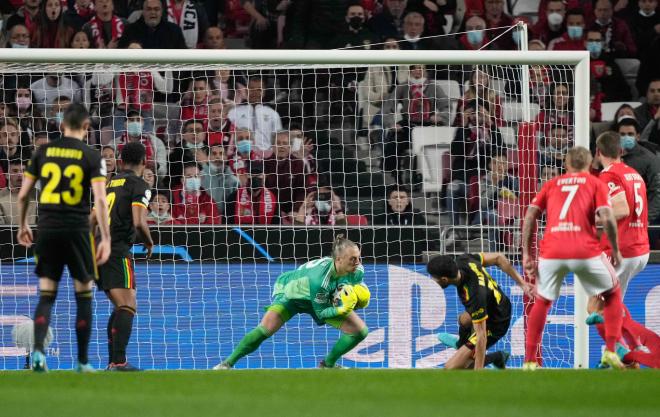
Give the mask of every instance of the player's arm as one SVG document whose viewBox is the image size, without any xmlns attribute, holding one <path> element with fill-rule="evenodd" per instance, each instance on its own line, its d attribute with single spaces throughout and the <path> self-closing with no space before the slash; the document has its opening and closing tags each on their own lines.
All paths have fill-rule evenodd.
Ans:
<svg viewBox="0 0 660 417">
<path fill-rule="evenodd" d="M 101 239 L 97 248 L 96 253 L 97 263 L 102 264 L 106 262 L 110 254 L 110 245 L 111 241 L 110 234 L 108 216 L 108 211 L 106 193 L 106 186 L 104 178 L 96 178 L 92 180 L 92 190 L 94 197 L 94 212 L 96 215 L 96 221 L 99 227 Z"/>
<path fill-rule="evenodd" d="M 542 212 L 538 207 L 530 205 L 527 210 L 523 221 L 522 244 L 523 266 L 528 275 L 536 276 L 536 274 L 534 262 L 531 256 L 532 239 L 537 220 L 540 216 Z"/>
<path fill-rule="evenodd" d="M 17 203 L 19 212 L 19 229 L 17 239 L 20 244 L 26 247 L 32 246 L 33 238 L 32 232 L 28 223 L 27 222 L 27 214 L 30 202 L 29 199 L 30 194 L 34 187 L 37 179 L 26 171 L 18 197 Z"/>
<path fill-rule="evenodd" d="M 630 212 L 630 208 L 626 199 L 625 192 L 620 192 L 610 198 L 610 202 L 612 206 L 612 209 L 615 220 L 619 220 L 629 216 Z"/>
<path fill-rule="evenodd" d="M 145 206 L 141 204 L 133 203 L 132 206 L 132 217 L 134 226 L 144 245 L 147 250 L 147 257 L 151 257 L 153 246 L 153 242 L 152 238 L 150 234 L 150 230 L 147 221 L 147 210 Z"/>
<path fill-rule="evenodd" d="M 476 336 L 474 353 L 475 369 L 482 369 L 484 366 L 487 341 L 487 325 L 488 313 L 487 309 L 488 303 L 488 291 L 486 277 L 482 275 L 477 281 L 473 281 L 468 290 L 470 294 L 470 299 L 466 306 L 466 310 L 470 315 Z"/>
<path fill-rule="evenodd" d="M 612 209 L 608 207 L 600 207 L 597 212 L 602 222 L 605 233 L 612 248 L 612 257 L 611 261 L 613 266 L 620 265 L 621 257 L 618 245 L 618 235 L 616 219 Z"/>
<path fill-rule="evenodd" d="M 485 357 L 487 342 L 487 332 L 486 319 L 478 322 L 473 322 L 473 327 L 476 334 L 476 340 L 474 358 L 474 369 L 483 369 L 485 362 Z"/>
<path fill-rule="evenodd" d="M 513 266 L 508 259 L 503 253 L 481 253 L 482 263 L 483 266 L 496 266 L 508 275 L 522 288 L 526 295 L 531 296 L 533 289 L 530 283 L 526 282 L 523 278 Z"/>
</svg>

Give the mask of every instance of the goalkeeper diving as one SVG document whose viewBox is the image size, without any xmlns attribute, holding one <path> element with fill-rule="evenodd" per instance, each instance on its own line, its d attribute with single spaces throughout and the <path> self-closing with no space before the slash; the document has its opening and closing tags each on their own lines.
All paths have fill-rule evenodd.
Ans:
<svg viewBox="0 0 660 417">
<path fill-rule="evenodd" d="M 335 368 L 339 359 L 358 345 L 368 334 L 367 326 L 354 310 L 368 306 L 370 295 L 368 288 L 362 283 L 364 272 L 360 259 L 361 254 L 358 245 L 339 234 L 333 244 L 331 257 L 326 257 L 310 261 L 291 271 L 281 274 L 274 284 L 272 304 L 266 308 L 266 312 L 258 326 L 246 334 L 230 356 L 212 369 L 219 370 L 232 368 L 238 360 L 254 351 L 267 339 L 278 331 L 286 322 L 299 313 L 309 314 L 318 325 L 328 324 L 340 330 L 342 334 L 331 350 L 319 364 L 319 368 Z"/>
</svg>

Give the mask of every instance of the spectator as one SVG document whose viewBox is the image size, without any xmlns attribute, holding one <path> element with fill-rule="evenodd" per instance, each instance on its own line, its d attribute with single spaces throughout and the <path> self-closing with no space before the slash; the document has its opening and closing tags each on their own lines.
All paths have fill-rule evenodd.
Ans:
<svg viewBox="0 0 660 417">
<path fill-rule="evenodd" d="M 190 119 L 184 123 L 182 130 L 181 141 L 170 153 L 168 162 L 170 178 L 170 187 L 177 183 L 183 172 L 184 165 L 190 162 L 202 163 L 206 163 L 208 159 L 208 151 L 206 141 L 206 132 L 201 121 Z"/>
<path fill-rule="evenodd" d="M 191 119 L 202 120 L 205 129 L 208 123 L 208 105 L 209 95 L 208 80 L 204 77 L 199 77 L 193 79 L 188 92 L 184 96 L 181 102 L 181 113 L 180 120 L 185 121 Z"/>
<path fill-rule="evenodd" d="M 303 161 L 292 154 L 291 147 L 290 131 L 281 131 L 276 133 L 275 138 L 275 148 L 274 155 L 264 160 L 265 186 L 275 193 L 282 212 L 289 213 L 293 210 L 294 205 L 296 206 L 304 200 L 305 196 L 305 167 Z"/>
<path fill-rule="evenodd" d="M 513 26 L 514 22 L 513 18 L 504 12 L 504 0 L 484 0 L 484 19 L 488 30 L 489 37 L 494 39 L 505 32 L 507 27 Z M 493 48 L 500 50 L 508 50 L 517 49 L 517 44 L 514 44 L 512 38 L 507 36 L 502 36 L 492 42 Z"/>
<path fill-rule="evenodd" d="M 264 185 L 264 176 L 261 164 L 250 164 L 249 173 L 240 174 L 241 179 L 239 188 L 227 198 L 227 206 L 226 215 L 228 224 L 261 224 L 263 225 L 280 223 L 278 208 L 278 202 L 275 194 Z"/>
<path fill-rule="evenodd" d="M 18 205 L 18 195 L 22 185 L 25 163 L 20 159 L 13 159 L 8 162 L 7 181 L 7 188 L 0 189 L 0 224 L 5 225 L 20 225 Z M 29 204 L 27 212 L 27 222 L 30 224 L 36 224 L 37 204 Z M 36 199 L 36 191 L 33 189 L 28 197 L 29 200 L 34 203 Z"/>
<path fill-rule="evenodd" d="M 80 31 L 86 23 L 90 21 L 95 15 L 95 3 L 91 0 L 75 0 L 72 7 L 69 7 L 64 14 L 66 24 L 71 27 L 76 31 Z"/>
<path fill-rule="evenodd" d="M 184 164 L 182 181 L 172 189 L 172 216 L 183 224 L 221 224 L 221 218 L 216 203 L 202 187 L 201 182 L 200 169 L 197 163 L 193 162 L 188 162 Z"/>
<path fill-rule="evenodd" d="M 186 42 L 180 28 L 175 24 L 163 19 L 163 7 L 160 0 L 144 0 L 143 5 L 141 18 L 134 23 L 127 25 L 119 42 L 119 48 L 125 48 L 132 42 L 136 41 L 145 49 L 187 49 Z"/>
<path fill-rule="evenodd" d="M 96 14 L 82 27 L 92 41 L 95 48 L 104 49 L 116 49 L 123 34 L 126 26 L 125 20 L 114 14 L 114 5 L 112 0 L 95 0 L 95 4 Z"/>
<path fill-rule="evenodd" d="M 254 145 L 252 132 L 248 129 L 237 128 L 234 134 L 235 136 L 234 142 L 236 147 L 232 151 L 227 153 L 233 156 L 229 163 L 231 169 L 236 175 L 241 174 L 245 174 L 247 169 L 249 168 L 249 161 L 251 161 L 259 159 L 254 149 Z"/>
<path fill-rule="evenodd" d="M 476 99 L 465 103 L 463 111 L 465 115 L 465 123 L 463 127 L 457 128 L 455 136 L 450 146 L 450 153 L 452 160 L 452 171 L 451 180 L 447 192 L 450 203 L 454 224 L 458 225 L 470 220 L 473 210 L 467 206 L 468 192 L 472 184 L 477 182 L 479 177 L 485 174 L 484 169 L 489 166 L 491 157 L 502 153 L 502 135 L 493 121 L 488 103 L 479 103 Z"/>
<path fill-rule="evenodd" d="M 660 119 L 660 78 L 654 78 L 648 85 L 646 92 L 646 98 L 645 103 L 635 108 L 635 114 L 638 122 L 641 128 L 645 128 L 650 123 L 657 123 L 658 119 Z"/>
<path fill-rule="evenodd" d="M 628 21 L 633 38 L 638 50 L 637 56 L 641 57 L 647 54 L 654 38 L 660 36 L 660 13 L 656 12 L 658 4 L 658 0 L 638 0 L 638 4 L 639 8 L 638 13 L 633 14 Z"/>
<path fill-rule="evenodd" d="M 428 80 L 428 75 L 424 65 L 412 65 L 410 69 L 410 77 L 407 84 L 397 86 L 394 95 L 394 99 L 387 103 L 396 106 L 401 102 L 403 119 L 397 122 L 395 118 L 396 108 L 384 108 L 384 125 L 389 131 L 390 136 L 383 151 L 383 166 L 385 171 L 394 172 L 398 184 L 402 184 L 403 178 L 403 156 L 410 145 L 412 129 L 416 126 L 429 125 L 448 125 L 449 113 L 449 100 L 441 88 Z"/>
<path fill-rule="evenodd" d="M 411 193 L 407 188 L 395 185 L 389 188 L 387 194 L 387 201 L 386 212 L 375 216 L 372 223 L 375 225 L 384 225 L 407 226 L 419 225 L 426 226 L 427 224 L 424 214 L 419 210 L 413 209 L 411 197 Z"/>
<path fill-rule="evenodd" d="M 599 31 L 603 37 L 603 50 L 616 58 L 628 57 L 633 58 L 637 55 L 637 48 L 627 24 L 624 20 L 613 16 L 613 9 L 612 0 L 596 0 L 594 4 L 594 10 L 595 20 L 593 28 Z"/>
<path fill-rule="evenodd" d="M 35 109 L 32 100 L 32 93 L 30 89 L 26 87 L 20 87 L 16 89 L 14 101 L 14 108 L 11 114 L 15 115 L 18 121 L 22 132 L 26 132 L 29 137 L 33 136 L 35 131 L 35 117 L 40 116 L 34 111 Z"/>
<path fill-rule="evenodd" d="M 70 97 L 63 96 L 55 98 L 52 104 L 47 106 L 46 111 L 46 127 L 50 140 L 58 140 L 61 136 L 61 131 L 60 127 L 63 117 L 64 112 L 71 103 Z"/>
<path fill-rule="evenodd" d="M 171 207 L 169 197 L 165 191 L 157 191 L 154 195 L 149 205 L 150 212 L 147 217 L 147 222 L 158 226 L 171 225 L 177 225 L 182 223 L 178 220 L 173 218 L 171 212 L 170 213 Z"/>
<path fill-rule="evenodd" d="M 61 97 L 66 97 L 72 101 L 77 102 L 82 102 L 83 89 L 74 81 L 57 73 L 51 73 L 31 84 L 30 89 L 32 92 L 33 103 L 41 106 L 40 110 L 44 111 L 46 106 L 52 104 L 55 99 Z"/>
<path fill-rule="evenodd" d="M 146 167 L 154 171 L 159 175 L 167 175 L 167 151 L 163 142 L 153 134 L 143 131 L 144 124 L 144 120 L 140 113 L 135 110 L 130 110 L 127 116 L 126 131 L 121 133 L 121 135 L 115 139 L 117 152 L 121 153 L 122 148 L 126 143 L 133 142 L 139 142 L 145 147 L 146 153 Z"/>
<path fill-rule="evenodd" d="M 365 25 L 366 19 L 364 8 L 358 4 L 353 4 L 348 7 L 345 18 L 346 22 L 343 30 L 339 31 L 338 35 L 333 39 L 333 48 L 367 49 L 371 49 L 371 45 L 377 43 L 379 40 L 376 35 L 369 30 Z"/>
<path fill-rule="evenodd" d="M 570 9 L 566 14 L 566 31 L 562 36 L 552 40 L 548 46 L 548 50 L 557 50 L 561 51 L 576 50 L 583 50 L 585 45 L 586 23 L 584 12 L 582 9 Z"/>
<path fill-rule="evenodd" d="M 105 161 L 106 169 L 106 177 L 108 181 L 113 177 L 116 171 L 117 166 L 116 165 L 116 155 L 115 148 L 111 146 L 107 145 L 102 147 L 102 151 L 101 152 L 102 156 Z"/>
<path fill-rule="evenodd" d="M 346 225 L 346 219 L 340 198 L 334 192 L 330 186 L 326 185 L 323 180 L 323 185 L 319 184 L 317 191 L 312 191 L 307 194 L 303 202 L 293 215 L 294 225 L 328 225 L 333 226 L 342 225 Z"/>
<path fill-rule="evenodd" d="M 403 20 L 407 5 L 407 0 L 384 0 L 383 4 L 383 8 L 381 12 L 374 15 L 372 19 L 368 22 L 371 29 L 376 35 L 383 39 L 388 37 L 395 38 L 401 38 L 403 35 Z"/>
<path fill-rule="evenodd" d="M 32 138 L 32 150 L 35 151 L 41 146 L 46 145 L 49 141 L 49 139 L 46 131 L 37 131 Z"/>
<path fill-rule="evenodd" d="M 634 110 L 632 106 L 626 103 L 620 105 L 618 109 L 615 112 L 612 124 L 610 126 L 610 130 L 616 131 L 617 126 L 618 122 L 624 118 L 624 117 L 628 117 L 632 118 L 636 120 L 636 116 Z"/>
<path fill-rule="evenodd" d="M 210 81 L 210 93 L 212 97 L 221 99 L 223 103 L 228 102 L 235 104 L 241 104 L 246 100 L 247 94 L 247 81 L 242 77 L 232 73 L 232 70 L 228 69 L 216 70 L 216 76 Z"/>
<path fill-rule="evenodd" d="M 225 49 L 226 47 L 223 31 L 219 27 L 215 26 L 211 26 L 207 28 L 204 36 L 203 49 Z"/>
<path fill-rule="evenodd" d="M 241 0 L 241 3 L 246 12 L 250 15 L 251 19 L 249 33 L 249 47 L 253 49 L 274 49 L 280 46 L 283 41 L 282 32 L 278 30 L 287 9 L 291 2 L 287 0 L 263 1 L 265 0 Z"/>
<path fill-rule="evenodd" d="M 201 175 L 202 187 L 207 190 L 212 199 L 216 202 L 219 212 L 226 213 L 226 204 L 230 195 L 235 192 L 239 185 L 238 179 L 233 173 L 227 163 L 225 148 L 221 145 L 210 146 L 208 161 L 202 164 L 202 170 Z"/>
<path fill-rule="evenodd" d="M 0 168 L 2 168 L 2 172 L 7 173 L 9 169 L 9 160 L 14 159 L 21 159 L 26 160 L 30 158 L 30 149 L 21 145 L 21 132 L 20 127 L 15 119 L 7 117 L 3 117 L 0 121 Z"/>
<path fill-rule="evenodd" d="M 337 28 L 343 27 L 345 20 L 345 15 L 348 5 L 352 0 L 307 0 L 305 1 L 294 1 L 291 6 L 291 19 L 287 29 L 289 37 L 287 38 L 288 47 L 294 49 L 328 49 L 332 47 L 332 40 L 336 36 Z"/>
<path fill-rule="evenodd" d="M 33 31 L 31 33 L 31 47 L 36 48 L 68 48 L 73 34 L 73 29 L 65 24 L 62 10 L 62 6 L 59 0 L 44 0 L 41 4 L 40 11 L 37 17 Z"/>
<path fill-rule="evenodd" d="M 82 30 L 80 30 L 73 35 L 70 47 L 74 49 L 88 49 L 92 47 L 91 39 L 88 33 Z"/>
<path fill-rule="evenodd" d="M 569 88 L 569 84 L 560 82 L 551 84 L 550 89 L 550 93 L 543 108 L 538 115 L 536 121 L 539 125 L 539 133 L 549 137 L 551 127 L 557 125 L 566 126 L 569 130 L 568 134 L 570 140 L 572 137 L 573 115 L 573 100 Z"/>
<path fill-rule="evenodd" d="M 12 15 L 8 18 L 5 27 L 8 32 L 17 24 L 24 25 L 31 34 L 36 28 L 36 24 L 42 0 L 25 0 L 23 5 Z"/>
<path fill-rule="evenodd" d="M 549 130 L 549 135 L 543 136 L 540 148 L 540 158 L 539 165 L 554 165 L 563 166 L 564 156 L 571 145 L 568 135 L 568 127 L 563 125 L 552 125 Z"/>
<path fill-rule="evenodd" d="M 315 187 L 317 184 L 316 160 L 314 154 L 314 142 L 301 130 L 299 126 L 290 125 L 291 151 L 292 155 L 303 161 L 304 166 L 305 182 L 307 187 Z"/>
<path fill-rule="evenodd" d="M 475 100 L 482 102 L 488 103 L 489 109 L 493 109 L 489 112 L 493 115 L 495 120 L 499 125 L 503 123 L 502 112 L 501 99 L 495 90 L 490 87 L 490 77 L 487 72 L 479 69 L 473 71 L 470 76 L 470 81 L 468 87 L 463 96 L 457 103 L 456 116 L 453 122 L 453 126 L 463 126 L 464 122 L 464 107 L 466 103 Z"/>
<path fill-rule="evenodd" d="M 154 190 L 159 188 L 157 178 L 154 172 L 154 171 L 149 168 L 145 168 L 143 172 L 143 176 L 142 177 L 144 180 L 148 185 L 151 190 Z"/>
<path fill-rule="evenodd" d="M 8 37 L 7 43 L 4 47 L 11 48 L 29 48 L 30 44 L 30 34 L 26 26 L 21 23 L 16 23 L 8 32 Z"/>
<path fill-rule="evenodd" d="M 559 166 L 553 165 L 545 165 L 540 167 L 540 173 L 537 188 L 538 191 L 540 191 L 543 185 L 546 182 L 557 176 L 561 174 L 561 170 Z"/>
<path fill-rule="evenodd" d="M 640 136 L 640 131 L 638 123 L 634 119 L 628 118 L 624 118 L 618 124 L 617 131 L 621 137 L 622 156 L 623 162 L 633 168 L 643 177 L 647 188 L 648 218 L 650 224 L 657 224 L 660 220 L 660 158 L 654 153 L 645 147 L 639 142 Z"/>
<path fill-rule="evenodd" d="M 427 38 L 423 39 L 425 21 L 423 15 L 417 12 L 408 12 L 403 19 L 403 40 L 400 41 L 400 49 L 405 50 L 428 50 L 433 49 L 433 44 L 432 40 Z"/>
<path fill-rule="evenodd" d="M 195 49 L 201 41 L 209 25 L 208 19 L 203 5 L 198 2 L 190 0 L 172 0 L 167 2 L 167 11 L 168 21 L 180 27 L 185 41 L 186 47 L 190 49 Z"/>
<path fill-rule="evenodd" d="M 254 133 L 254 146 L 264 155 L 261 157 L 266 157 L 272 154 L 272 146 L 271 139 L 274 133 L 282 129 L 282 125 L 279 114 L 271 108 L 263 104 L 264 86 L 264 80 L 260 77 L 251 77 L 248 82 L 248 90 L 247 103 L 237 105 L 228 113 L 228 117 L 237 128 L 248 129 Z"/>
<path fill-rule="evenodd" d="M 220 22 L 220 26 L 222 26 L 226 36 L 230 38 L 243 38 L 248 32 L 251 19 L 250 15 L 246 11 L 239 0 L 232 0 L 223 2 L 206 1 L 206 6 L 209 11 L 208 15 L 211 21 L 215 20 Z M 214 8 L 217 10 L 221 10 L 220 12 L 222 16 L 221 19 L 216 18 L 219 13 L 214 13 L 208 8 Z M 220 9 L 222 3 L 224 3 L 224 8 Z M 211 22 L 211 24 L 219 24 L 215 23 Z"/>
<path fill-rule="evenodd" d="M 209 146 L 222 145 L 226 152 L 226 156 L 230 156 L 228 151 L 234 147 L 233 136 L 235 128 L 227 117 L 228 109 L 231 105 L 224 105 L 221 100 L 217 98 L 214 98 L 209 101 L 208 108 L 208 133 L 207 137 Z"/>
<path fill-rule="evenodd" d="M 565 22 L 566 6 L 562 0 L 549 0 L 546 4 L 546 9 L 544 14 L 539 13 L 540 19 L 531 29 L 534 38 L 541 40 L 547 46 L 553 39 L 561 37 L 565 31 Z"/>
<path fill-rule="evenodd" d="M 451 27 L 446 32 L 444 27 L 448 24 L 446 16 L 454 16 L 457 8 L 457 0 L 437 0 L 433 1 L 419 0 L 410 0 L 407 4 L 408 11 L 416 11 L 421 13 L 424 17 L 425 21 L 426 33 L 432 36 L 447 34 L 451 33 Z"/>
</svg>

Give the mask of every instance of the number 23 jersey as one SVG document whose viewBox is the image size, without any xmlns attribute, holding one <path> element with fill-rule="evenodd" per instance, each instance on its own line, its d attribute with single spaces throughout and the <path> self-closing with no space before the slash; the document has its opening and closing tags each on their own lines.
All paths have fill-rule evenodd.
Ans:
<svg viewBox="0 0 660 417">
<path fill-rule="evenodd" d="M 540 257 L 546 259 L 586 259 L 598 256 L 603 252 L 596 231 L 595 216 L 598 209 L 610 206 L 607 186 L 595 176 L 585 172 L 579 173 L 571 173 L 556 177 L 546 182 L 539 193 L 532 201 L 530 206 L 536 207 L 542 212 L 547 210 L 547 221 L 540 247 Z"/>
<path fill-rule="evenodd" d="M 26 170 L 24 175 L 39 181 L 38 214 L 38 229 L 43 230 L 69 230 L 84 231 L 89 230 L 90 196 L 90 187 L 92 182 L 100 181 L 105 182 L 106 174 L 105 162 L 100 153 L 79 140 L 71 137 L 62 138 L 42 146 L 34 154 Z"/>
</svg>

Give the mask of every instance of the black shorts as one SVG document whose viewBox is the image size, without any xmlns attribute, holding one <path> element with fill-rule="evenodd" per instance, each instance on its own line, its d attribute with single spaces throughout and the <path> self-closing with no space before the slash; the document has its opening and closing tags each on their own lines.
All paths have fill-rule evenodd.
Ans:
<svg viewBox="0 0 660 417">
<path fill-rule="evenodd" d="M 510 326 L 510 318 L 507 320 L 491 323 L 487 318 L 486 322 L 487 332 L 487 343 L 486 347 L 487 349 L 491 347 L 507 334 Z M 465 345 L 471 349 L 475 349 L 476 339 L 476 334 L 472 327 L 461 327 L 459 330 L 459 338 L 458 347 Z"/>
<path fill-rule="evenodd" d="M 63 273 L 64 265 L 68 266 L 71 277 L 79 282 L 86 283 L 96 279 L 98 275 L 95 258 L 95 250 L 93 238 L 89 231 L 60 231 L 40 230 L 37 235 L 34 252 L 36 263 L 35 272 L 39 278 L 45 277 L 59 282 Z"/>
<path fill-rule="evenodd" d="M 113 289 L 135 289 L 135 276 L 133 266 L 133 260 L 129 257 L 115 257 L 111 256 L 105 264 L 99 266 L 99 279 L 97 283 L 98 290 L 107 291 Z"/>
</svg>

